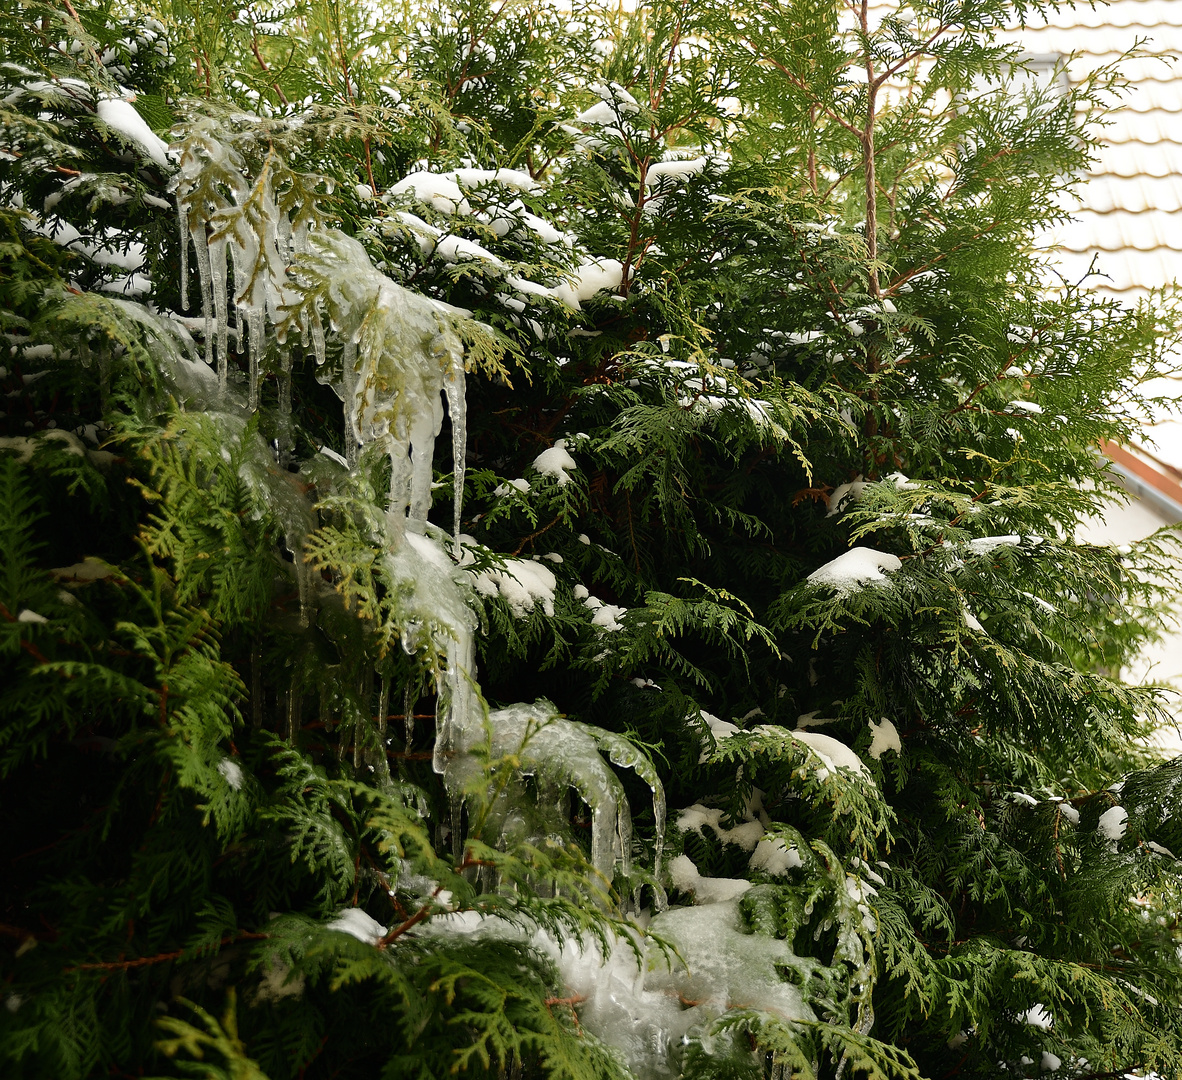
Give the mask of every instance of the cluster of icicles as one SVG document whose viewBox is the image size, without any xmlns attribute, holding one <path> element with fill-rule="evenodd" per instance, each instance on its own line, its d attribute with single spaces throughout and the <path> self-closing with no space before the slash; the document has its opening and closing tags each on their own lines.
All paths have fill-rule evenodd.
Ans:
<svg viewBox="0 0 1182 1080">
<path fill-rule="evenodd" d="M 299 216 L 294 221 L 280 204 L 277 189 L 298 182 L 272 151 L 252 181 L 241 154 L 217 136 L 212 121 L 196 124 L 183 143 L 176 184 L 180 231 L 182 307 L 186 307 L 189 249 L 195 250 L 205 328 L 206 363 L 215 366 L 224 410 L 229 406 L 231 313 L 249 348 L 248 411 L 257 410 L 271 324 L 280 355 L 276 368 L 281 424 L 290 414 L 291 330 L 296 329 L 314 354 L 321 380 L 331 385 L 343 402 L 347 466 L 355 467 L 361 448 L 376 443 L 389 458 L 391 474 L 388 502 L 381 520 L 383 567 L 391 593 L 399 596 L 402 645 L 409 652 L 434 656 L 437 702 L 434 766 L 453 795 L 453 832 L 459 836 L 460 795 L 481 767 L 472 750 L 487 739 L 483 708 L 476 690 L 475 641 L 477 626 L 464 573 L 445 552 L 439 530 L 428 526 L 434 445 L 447 411 L 452 430 L 455 488 L 453 544 L 458 558 L 466 437 L 462 328 L 470 313 L 406 290 L 376 270 L 358 241 Z M 618 867 L 628 874 L 632 821 L 622 785 L 606 760 L 636 769 L 653 791 L 657 844 L 664 833 L 665 803 L 660 781 L 648 760 L 623 738 L 556 717 L 541 705 L 517 705 L 488 714 L 493 756 L 519 755 L 522 775 L 535 777 L 539 797 L 561 809 L 573 788 L 592 810 L 592 864 L 610 881 Z M 310 576 L 302 563 L 303 540 L 316 520 L 303 495 L 302 506 L 279 507 L 299 578 L 303 619 L 312 600 Z M 499 796 L 491 817 L 507 832 L 520 821 L 514 803 L 526 795 L 520 787 Z M 339 349 L 340 369 L 326 363 Z"/>
</svg>

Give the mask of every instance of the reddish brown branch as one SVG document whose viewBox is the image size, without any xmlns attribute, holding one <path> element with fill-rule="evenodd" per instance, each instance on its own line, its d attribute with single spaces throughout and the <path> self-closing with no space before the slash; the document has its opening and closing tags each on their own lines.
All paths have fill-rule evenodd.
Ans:
<svg viewBox="0 0 1182 1080">
<path fill-rule="evenodd" d="M 181 949 L 148 957 L 142 957 L 131 960 L 87 963 L 77 965 L 67 968 L 66 971 L 84 970 L 107 970 L 111 971 L 124 970 L 167 962 L 177 959 L 194 950 Z M 260 933 L 244 932 L 220 940 L 215 948 L 220 949 L 227 945 L 241 941 L 267 939 L 269 935 Z"/>
</svg>

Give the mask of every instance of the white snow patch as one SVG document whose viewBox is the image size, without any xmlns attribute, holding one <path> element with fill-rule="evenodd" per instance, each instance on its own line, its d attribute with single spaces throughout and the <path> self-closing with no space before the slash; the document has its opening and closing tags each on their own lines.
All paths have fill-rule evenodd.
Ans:
<svg viewBox="0 0 1182 1080">
<path fill-rule="evenodd" d="M 343 908 L 334 919 L 326 924 L 326 929 L 333 930 L 348 934 L 367 944 L 376 945 L 387 932 L 387 928 L 381 925 L 361 908 Z"/>
<path fill-rule="evenodd" d="M 705 710 L 699 710 L 700 715 L 707 725 L 716 742 L 738 734 L 741 730 L 737 725 L 723 720 Z"/>
<path fill-rule="evenodd" d="M 618 289 L 623 282 L 623 265 L 620 261 L 612 259 L 596 259 L 581 264 L 572 271 L 565 273 L 569 280 L 561 282 L 552 290 L 554 295 L 574 310 L 581 310 L 581 302 L 589 299 L 602 290 Z"/>
<path fill-rule="evenodd" d="M 1013 400 L 1008 403 L 1010 407 L 1015 408 L 1033 415 L 1038 415 L 1042 414 L 1043 410 L 1041 406 L 1035 403 L 1023 400 Z"/>
<path fill-rule="evenodd" d="M 433 206 L 437 210 L 447 215 L 462 214 L 470 214 L 471 208 L 458 184 L 448 176 L 436 174 L 426 171 L 418 171 L 409 174 L 390 188 L 390 192 L 395 194 L 410 192 L 419 202 Z"/>
<path fill-rule="evenodd" d="M 686 177 L 698 174 L 704 171 L 709 161 L 705 156 L 690 159 L 672 160 L 654 163 L 649 166 L 645 175 L 645 184 L 650 187 L 661 184 L 666 178 L 677 178 Z"/>
<path fill-rule="evenodd" d="M 1022 1019 L 1027 1025 L 1050 1031 L 1053 1025 L 1053 1019 L 1043 1003 L 1037 1003 L 1022 1015 Z"/>
<path fill-rule="evenodd" d="M 47 623 L 49 620 L 44 616 L 28 608 L 24 608 L 18 614 L 16 622 L 30 624 L 36 624 Z"/>
<path fill-rule="evenodd" d="M 244 778 L 243 772 L 239 764 L 228 757 L 217 764 L 217 770 L 233 790 L 237 791 L 242 789 Z"/>
<path fill-rule="evenodd" d="M 534 610 L 536 604 L 540 603 L 545 614 L 551 617 L 554 613 L 554 594 L 557 583 L 555 576 L 548 568 L 535 561 L 510 558 L 505 560 L 504 568 L 487 570 L 475 576 L 473 584 L 477 592 L 490 597 L 499 595 L 507 601 L 515 618 L 523 618 Z"/>
<path fill-rule="evenodd" d="M 968 629 L 976 632 L 984 633 L 984 629 L 982 625 L 968 607 L 967 604 L 962 603 L 962 615 L 964 623 Z"/>
<path fill-rule="evenodd" d="M 709 808 L 699 804 L 694 804 L 680 812 L 676 821 L 676 827 L 683 832 L 692 831 L 704 836 L 702 830 L 704 826 L 709 826 L 724 843 L 736 845 L 748 852 L 753 851 L 761 840 L 765 831 L 764 825 L 758 820 L 749 820 L 728 829 L 721 825 L 723 810 L 716 808 Z"/>
<path fill-rule="evenodd" d="M 611 633 L 622 629 L 622 625 L 619 621 L 622 616 L 627 613 L 628 608 L 618 605 L 606 604 L 598 598 L 592 595 L 587 595 L 583 600 L 584 606 L 593 612 L 591 623 Z"/>
<path fill-rule="evenodd" d="M 857 546 L 825 564 L 809 575 L 807 580 L 816 585 L 825 585 L 833 588 L 841 595 L 846 595 L 864 585 L 885 583 L 886 579 L 885 572 L 901 569 L 902 563 L 898 556 L 862 546 Z"/>
<path fill-rule="evenodd" d="M 1097 825 L 1097 831 L 1109 841 L 1116 842 L 1123 838 L 1127 830 L 1128 814 L 1124 807 L 1118 805 L 1110 808 L 1100 815 Z"/>
<path fill-rule="evenodd" d="M 840 485 L 833 491 L 829 497 L 827 518 L 834 516 L 859 499 L 867 483 L 859 476 L 854 480 Z"/>
<path fill-rule="evenodd" d="M 794 845 L 790 849 L 782 838 L 763 839 L 757 844 L 749 862 L 749 867 L 754 870 L 761 870 L 770 875 L 781 875 L 792 869 L 802 866 L 800 854 Z"/>
<path fill-rule="evenodd" d="M 674 887 L 683 892 L 693 893 L 696 905 L 710 905 L 733 901 L 751 888 L 753 883 L 745 879 L 717 878 L 703 877 L 698 871 L 694 863 L 684 853 L 670 861 L 668 865 L 670 880 Z"/>
<path fill-rule="evenodd" d="M 503 268 L 505 263 L 481 245 L 473 241 L 453 235 L 448 235 L 439 239 L 435 245 L 435 252 L 448 263 L 456 263 L 468 260 L 477 260 L 486 262 L 495 268 Z"/>
<path fill-rule="evenodd" d="M 130 101 L 117 98 L 103 98 L 96 103 L 96 113 L 99 120 L 138 148 L 151 160 L 164 168 L 169 168 L 166 155 L 167 143 L 154 133 Z"/>
<path fill-rule="evenodd" d="M 789 733 L 793 739 L 809 747 L 821 760 L 826 769 L 833 771 L 840 768 L 848 769 L 865 778 L 869 779 L 869 773 L 864 763 L 850 747 L 834 738 L 817 732 L 797 730 Z"/>
<path fill-rule="evenodd" d="M 577 463 L 565 448 L 567 440 L 560 438 L 548 449 L 544 451 L 535 458 L 532 464 L 534 469 L 543 475 L 552 477 L 560 487 L 565 486 L 570 480 L 569 472 L 577 468 Z"/>
<path fill-rule="evenodd" d="M 869 756 L 878 761 L 887 750 L 894 750 L 897 754 L 901 754 L 901 740 L 898 732 L 893 722 L 886 717 L 882 717 L 880 722 L 868 721 L 872 734 L 872 741 L 868 750 Z"/>
</svg>

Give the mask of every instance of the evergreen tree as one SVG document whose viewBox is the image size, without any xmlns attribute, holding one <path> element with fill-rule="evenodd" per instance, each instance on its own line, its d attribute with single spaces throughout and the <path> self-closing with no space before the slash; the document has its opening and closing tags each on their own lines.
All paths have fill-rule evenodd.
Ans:
<svg viewBox="0 0 1182 1080">
<path fill-rule="evenodd" d="M 1177 764 L 1153 762 L 1136 741 L 1162 719 L 1161 698 L 1110 676 L 1152 631 L 1173 557 L 1168 535 L 1118 549 L 1074 543 L 1076 524 L 1117 491 L 1095 447 L 1132 436 L 1171 329 L 1163 308 L 1126 309 L 1058 279 L 1032 243 L 1084 166 L 1116 72 L 1066 90 L 1028 80 L 995 31 L 1040 7 L 1010 0 L 920 0 L 889 10 L 823 0 L 657 3 L 635 12 L 464 1 L 443 14 L 412 6 L 49 3 L 4 4 L 0 159 L 4 432 L 0 440 L 0 768 L 3 808 L 1 1059 L 5 1076 L 740 1078 L 1177 1075 L 1182 1066 Z"/>
</svg>

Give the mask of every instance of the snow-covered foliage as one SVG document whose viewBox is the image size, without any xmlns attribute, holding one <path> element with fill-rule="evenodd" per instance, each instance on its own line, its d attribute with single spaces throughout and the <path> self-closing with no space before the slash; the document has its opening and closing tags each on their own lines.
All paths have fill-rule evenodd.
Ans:
<svg viewBox="0 0 1182 1080">
<path fill-rule="evenodd" d="M 0 375 L 7 395 L 0 420 L 0 766 L 6 797 L 0 1073 L 22 1078 L 209 1072 L 244 1077 L 729 1078 L 1104 1075 L 1182 1067 L 1178 766 L 1145 761 L 1133 740 L 1158 718 L 1156 699 L 1108 676 L 1144 636 L 1171 553 L 1165 537 L 1117 551 L 1065 540 L 1112 488 L 1094 446 L 1128 435 L 1167 315 L 1104 305 L 1071 283 L 1052 291 L 1030 240 L 1089 151 L 1075 118 L 1105 100 L 1107 76 L 1023 105 L 988 81 L 1015 60 L 988 37 L 1014 13 L 1002 0 L 960 6 L 919 0 L 878 20 L 826 1 L 565 8 L 479 1 L 382 9 L 317 1 L 186 13 L 25 1 L 0 15 Z"/>
</svg>

